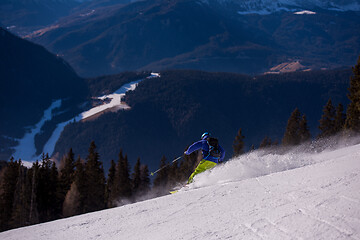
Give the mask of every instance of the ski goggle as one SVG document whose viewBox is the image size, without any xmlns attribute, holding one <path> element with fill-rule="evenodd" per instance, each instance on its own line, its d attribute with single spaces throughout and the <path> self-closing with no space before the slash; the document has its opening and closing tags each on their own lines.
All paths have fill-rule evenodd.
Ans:
<svg viewBox="0 0 360 240">
<path fill-rule="evenodd" d="M 210 133 L 206 132 L 203 134 L 202 133 L 201 139 L 203 140 L 209 137 L 210 135 Z"/>
</svg>

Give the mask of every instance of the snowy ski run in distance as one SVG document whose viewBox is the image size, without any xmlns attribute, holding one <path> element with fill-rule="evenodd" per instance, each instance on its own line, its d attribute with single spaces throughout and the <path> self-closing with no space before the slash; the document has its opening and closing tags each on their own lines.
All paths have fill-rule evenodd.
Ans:
<svg viewBox="0 0 360 240">
<path fill-rule="evenodd" d="M 118 90 L 111 94 L 98 97 L 96 99 L 102 100 L 104 103 L 81 113 L 73 118 L 65 122 L 58 123 L 55 129 L 52 133 L 50 137 L 44 146 L 42 152 L 47 153 L 51 156 L 54 150 L 56 143 L 60 136 L 65 126 L 72 122 L 76 122 L 84 120 L 92 117 L 103 112 L 111 109 L 114 111 L 130 109 L 130 108 L 126 103 L 122 102 L 122 98 L 125 96 L 126 92 L 135 90 L 136 86 L 144 79 L 140 79 L 123 85 Z M 19 143 L 17 147 L 15 147 L 15 151 L 13 155 L 14 159 L 21 159 L 26 167 L 31 167 L 33 162 L 37 160 L 41 159 L 41 155 L 39 156 L 36 155 L 35 142 L 35 138 L 36 134 L 40 133 L 41 129 L 45 122 L 50 120 L 54 117 L 52 113 L 54 109 L 61 107 L 62 100 L 58 100 L 53 102 L 53 103 L 49 108 L 44 111 L 44 116 L 34 127 L 30 128 L 29 132 L 25 134 L 23 138 L 19 140 Z M 147 79 L 155 78 L 160 77 L 160 73 L 151 73 Z"/>
</svg>

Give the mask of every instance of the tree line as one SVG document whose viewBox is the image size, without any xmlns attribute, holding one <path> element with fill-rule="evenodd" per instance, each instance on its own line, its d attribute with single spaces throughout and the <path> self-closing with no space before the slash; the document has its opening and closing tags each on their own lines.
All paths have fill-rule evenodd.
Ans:
<svg viewBox="0 0 360 240">
<path fill-rule="evenodd" d="M 24 167 L 22 161 L 11 159 L 2 170 L 0 176 L 0 231 L 49 221 L 57 219 L 114 207 L 166 194 L 168 190 L 179 182 L 184 182 L 191 173 L 196 162 L 196 154 L 184 156 L 182 161 L 168 164 L 165 155 L 160 159 L 160 170 L 151 185 L 149 169 L 147 165 L 142 164 L 139 157 L 131 174 L 127 155 L 120 150 L 117 163 L 113 159 L 106 178 L 94 140 L 90 145 L 86 159 L 81 159 L 80 155 L 76 160 L 72 149 L 63 157 L 59 165 L 59 170 L 47 154 L 43 154 L 40 162 L 36 161 L 31 168 Z"/>
<path fill-rule="evenodd" d="M 350 77 L 350 83 L 349 92 L 347 96 L 350 101 L 346 113 L 343 105 L 340 103 L 335 107 L 332 102 L 331 97 L 323 108 L 323 113 L 319 122 L 318 128 L 320 132 L 316 138 L 321 139 L 327 138 L 338 134 L 343 133 L 349 136 L 360 133 L 360 55 L 356 64 L 352 69 L 354 75 Z M 296 108 L 291 114 L 288 120 L 286 128 L 282 141 L 282 146 L 295 146 L 311 140 L 311 135 L 306 117 L 306 114 L 301 114 L 300 109 Z M 243 136 L 242 129 L 240 128 L 233 142 L 233 147 L 234 157 L 244 153 L 245 144 L 244 142 L 245 136 Z M 264 148 L 280 144 L 277 141 L 273 142 L 267 135 L 260 144 L 259 148 Z M 253 144 L 250 150 L 256 149 Z"/>
</svg>

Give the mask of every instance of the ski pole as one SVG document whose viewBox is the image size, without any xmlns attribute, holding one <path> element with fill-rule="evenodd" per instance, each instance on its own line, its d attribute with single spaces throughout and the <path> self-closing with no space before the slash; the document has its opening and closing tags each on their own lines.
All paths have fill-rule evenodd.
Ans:
<svg viewBox="0 0 360 240">
<path fill-rule="evenodd" d="M 167 167 L 171 164 L 177 161 L 183 157 L 184 156 L 181 156 L 175 159 L 170 163 L 167 164 L 154 172 L 151 172 L 150 175 L 153 176 L 155 175 L 153 174 L 155 174 L 163 169 Z"/>
</svg>

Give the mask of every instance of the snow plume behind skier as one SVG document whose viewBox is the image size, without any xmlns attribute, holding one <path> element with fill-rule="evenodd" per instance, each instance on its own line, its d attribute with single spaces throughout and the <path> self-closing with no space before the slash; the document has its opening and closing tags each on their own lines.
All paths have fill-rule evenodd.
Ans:
<svg viewBox="0 0 360 240">
<path fill-rule="evenodd" d="M 356 136 L 349 138 L 342 135 L 332 137 L 307 143 L 289 148 L 284 148 L 280 146 L 268 149 L 260 149 L 248 152 L 237 157 L 230 159 L 211 171 L 207 171 L 196 176 L 194 182 L 190 187 L 192 189 L 203 188 L 209 186 L 227 184 L 253 178 L 293 169 L 326 161 L 327 158 L 324 158 L 324 152 L 329 155 L 328 159 L 332 159 L 334 154 L 333 151 L 346 147 L 360 144 L 360 136 Z"/>
<path fill-rule="evenodd" d="M 197 166 L 195 170 L 191 175 L 188 180 L 188 184 L 193 182 L 193 180 L 194 176 L 198 174 L 214 167 L 219 163 L 221 163 L 224 159 L 225 155 L 225 151 L 220 145 L 218 142 L 218 139 L 211 137 L 211 133 L 206 132 L 201 136 L 201 140 L 194 143 L 189 147 L 185 153 L 187 155 L 189 155 L 194 152 L 198 150 L 202 150 L 202 159 L 198 165 Z"/>
</svg>

